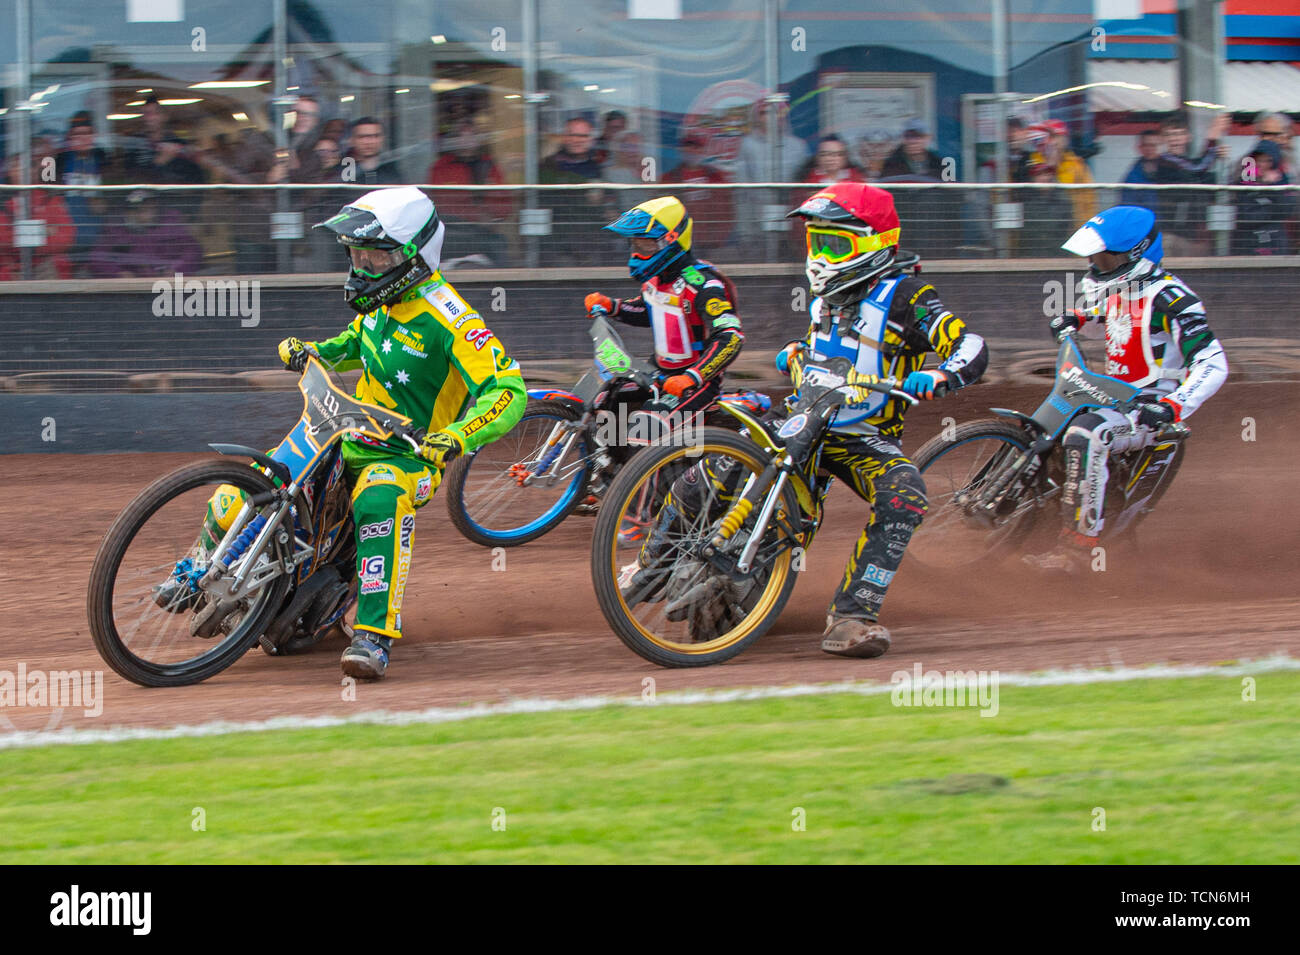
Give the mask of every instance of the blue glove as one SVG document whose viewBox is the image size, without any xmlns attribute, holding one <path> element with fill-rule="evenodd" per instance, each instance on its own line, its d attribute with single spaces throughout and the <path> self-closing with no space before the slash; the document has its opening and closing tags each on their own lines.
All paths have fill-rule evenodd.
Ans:
<svg viewBox="0 0 1300 955">
<path fill-rule="evenodd" d="M 910 373 L 901 385 L 901 390 L 914 397 L 928 400 L 943 397 L 951 388 L 950 380 L 946 372 L 937 371 L 917 371 Z"/>
<path fill-rule="evenodd" d="M 805 350 L 807 347 L 806 343 L 797 340 L 787 344 L 783 349 L 776 354 L 774 361 L 776 369 L 782 374 L 789 376 L 790 374 L 789 364 L 792 357 L 796 352 Z"/>
</svg>

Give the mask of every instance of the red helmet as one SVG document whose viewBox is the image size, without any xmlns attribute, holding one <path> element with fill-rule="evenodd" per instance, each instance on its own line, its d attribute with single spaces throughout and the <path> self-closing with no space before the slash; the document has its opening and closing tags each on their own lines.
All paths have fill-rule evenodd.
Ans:
<svg viewBox="0 0 1300 955">
<path fill-rule="evenodd" d="M 812 292 L 836 304 L 862 297 L 866 290 L 861 287 L 893 268 L 901 229 L 892 194 L 861 182 L 841 182 L 823 188 L 786 215 L 806 220 L 807 246 L 806 272 Z"/>
</svg>

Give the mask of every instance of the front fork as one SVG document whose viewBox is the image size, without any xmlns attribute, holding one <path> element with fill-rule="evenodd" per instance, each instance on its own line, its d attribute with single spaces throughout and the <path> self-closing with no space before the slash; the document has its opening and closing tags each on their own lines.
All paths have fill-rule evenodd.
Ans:
<svg viewBox="0 0 1300 955">
<path fill-rule="evenodd" d="M 289 542 L 299 544 L 285 528 L 297 490 L 297 483 L 292 483 L 278 490 L 255 496 L 245 501 L 240 511 L 212 553 L 207 571 L 199 581 L 200 589 L 217 595 L 224 600 L 240 600 L 281 573 L 289 573 L 300 563 L 313 554 L 311 548 L 305 545 L 291 548 Z M 263 562 L 259 560 L 273 544 L 279 549 L 281 557 Z M 254 512 L 277 499 L 279 504 L 270 515 Z M 233 567 L 233 577 L 228 577 Z"/>
<path fill-rule="evenodd" d="M 956 501 L 968 516 L 984 526 L 993 527 L 1003 515 L 1003 504 L 1020 501 L 1026 490 L 1033 486 L 1054 444 L 1053 440 L 1046 436 L 1041 436 L 999 468 L 980 487 L 973 490 L 962 489 L 956 496 Z"/>
<path fill-rule="evenodd" d="M 777 508 L 794 463 L 789 454 L 771 463 L 760 475 L 750 475 L 738 499 L 720 520 L 712 538 L 701 547 L 700 555 L 716 565 L 720 556 L 737 545 L 737 534 L 755 508 L 759 508 L 753 529 L 749 532 L 734 566 L 736 572 L 745 575 L 751 571 L 755 557 Z"/>
</svg>

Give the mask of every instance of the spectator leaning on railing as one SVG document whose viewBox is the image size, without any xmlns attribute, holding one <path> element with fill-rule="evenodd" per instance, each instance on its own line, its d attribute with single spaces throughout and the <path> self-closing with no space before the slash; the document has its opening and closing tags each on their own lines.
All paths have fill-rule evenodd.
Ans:
<svg viewBox="0 0 1300 955">
<path fill-rule="evenodd" d="M 591 236 L 593 227 L 609 220 L 611 203 L 605 190 L 588 188 L 580 190 L 546 190 L 539 193 L 538 204 L 550 209 L 552 218 L 551 237 L 543 246 L 544 265 L 589 264 L 603 260 L 611 246 L 608 242 Z M 590 121 L 582 117 L 573 117 L 565 122 L 559 149 L 542 160 L 539 170 L 539 181 L 544 184 L 585 184 L 603 180 L 603 169 L 593 149 L 594 127 Z"/>
<path fill-rule="evenodd" d="M 122 225 L 104 229 L 90 259 L 91 272 L 97 278 L 168 276 L 176 272 L 196 274 L 202 262 L 201 247 L 185 226 L 176 210 L 161 205 L 153 193 L 147 190 L 135 190 L 128 196 L 125 220 Z"/>
<path fill-rule="evenodd" d="M 95 145 L 95 133 L 91 113 L 79 110 L 70 121 L 65 148 L 56 158 L 57 182 L 63 186 L 96 186 L 101 184 L 109 164 L 107 153 Z M 75 247 L 69 253 L 74 263 L 74 271 L 80 271 L 86 266 L 90 251 L 97 240 L 103 213 L 103 200 L 94 194 L 70 189 L 64 193 L 64 200 L 77 228 Z"/>
<path fill-rule="evenodd" d="M 1294 198 L 1290 191 L 1261 188 L 1256 191 L 1235 194 L 1237 213 L 1232 250 L 1234 254 L 1273 255 L 1287 254 L 1291 249 L 1286 227 L 1294 212 Z M 1283 168 L 1283 156 L 1280 146 L 1273 141 L 1261 140 L 1243 160 L 1238 184 L 1265 187 L 1289 185 L 1290 180 Z"/>
<path fill-rule="evenodd" d="M 1152 184 L 1167 181 L 1161 169 L 1162 163 L 1160 157 L 1162 145 L 1160 131 L 1153 128 L 1140 133 L 1137 142 L 1139 157 L 1128 170 L 1123 182 L 1136 185 Z M 1159 190 L 1125 189 L 1122 193 L 1122 204 L 1147 208 L 1158 214 L 1159 198 Z"/>
<path fill-rule="evenodd" d="M 31 278 L 41 280 L 72 278 L 72 262 L 65 253 L 73 246 L 78 231 L 61 195 L 41 189 L 29 190 L 28 219 L 45 221 L 45 244 L 31 250 Z M 10 192 L 6 201 L 0 204 L 0 281 L 10 281 L 23 278 L 21 267 L 21 250 L 15 246 L 14 224 L 21 216 L 18 196 Z M 29 182 L 39 183 L 44 160 L 53 156 L 53 145 L 41 136 L 32 140 L 32 174 Z M 7 179 L 10 184 L 20 183 L 21 162 L 19 156 L 11 156 L 7 164 Z"/>
<path fill-rule="evenodd" d="M 1161 156 L 1161 182 L 1205 184 L 1214 182 L 1214 162 L 1227 156 L 1227 148 L 1218 142 L 1228 126 L 1229 118 L 1226 113 L 1218 115 L 1210 125 L 1204 150 L 1198 157 L 1189 155 L 1190 137 L 1187 118 L 1180 113 L 1166 118 L 1161 124 L 1165 150 Z M 1210 201 L 1210 194 L 1204 191 L 1164 190 L 1161 196 L 1160 219 L 1166 254 L 1173 256 L 1199 255 L 1208 252 L 1208 242 L 1204 239 L 1205 210 Z"/>
</svg>

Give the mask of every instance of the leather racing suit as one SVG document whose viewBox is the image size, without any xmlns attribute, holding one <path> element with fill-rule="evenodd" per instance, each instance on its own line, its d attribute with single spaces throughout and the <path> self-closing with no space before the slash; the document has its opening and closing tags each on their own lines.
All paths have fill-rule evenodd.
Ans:
<svg viewBox="0 0 1300 955">
<path fill-rule="evenodd" d="M 613 316 L 627 325 L 652 328 L 655 348 L 654 363 L 667 375 L 687 375 L 696 380 L 696 386 L 678 397 L 665 393 L 643 409 L 652 413 L 674 413 L 681 420 L 704 411 L 720 395 L 724 370 L 740 353 L 744 340 L 740 319 L 735 311 L 736 293 L 729 280 L 708 262 L 695 260 L 681 266 L 673 265 L 642 283 L 640 296 L 616 301 Z M 650 397 L 650 393 L 631 384 L 619 392 L 617 403 L 641 406 Z"/>
<path fill-rule="evenodd" d="M 1167 271 L 1159 271 L 1144 282 L 1109 295 L 1105 302 L 1094 309 L 1075 312 L 1083 334 L 1093 337 L 1105 334 L 1107 356 L 1105 373 L 1140 387 L 1149 401 L 1165 403 L 1173 409 L 1175 422 L 1187 418 L 1224 383 L 1229 372 L 1225 353 L 1210 328 L 1202 301 L 1183 281 Z M 1126 414 L 1105 407 L 1075 416 L 1062 441 L 1067 475 L 1062 495 L 1064 529 L 1077 533 L 1080 546 L 1093 545 L 1103 529 L 1109 454 L 1136 451 L 1155 444 L 1155 431 L 1137 423 L 1137 410 Z"/>
<path fill-rule="evenodd" d="M 456 435 L 466 452 L 504 436 L 521 419 L 527 400 L 520 368 L 480 316 L 437 271 L 396 303 L 356 318 L 337 336 L 308 344 L 339 371 L 363 369 L 354 394 L 360 400 L 396 410 L 431 434 L 442 429 Z M 362 435 L 342 442 L 341 455 L 351 484 L 359 582 L 355 628 L 396 638 L 401 636 L 403 598 L 411 564 L 416 510 L 427 504 L 441 481 L 443 473 L 416 455 L 406 443 L 381 443 Z M 219 540 L 240 509 L 241 497 L 233 487 L 223 486 L 210 500 L 206 536 Z"/>
<path fill-rule="evenodd" d="M 822 449 L 821 468 L 842 480 L 873 507 L 871 517 L 856 544 L 830 609 L 835 614 L 875 619 L 912 535 L 921 522 L 928 506 L 921 474 L 900 448 L 906 402 L 875 392 L 864 402 L 846 405 L 836 415 Z M 925 366 L 929 353 L 936 353 L 950 391 L 978 381 L 987 366 L 987 348 L 982 338 L 968 330 L 964 322 L 945 307 L 933 285 L 900 269 L 881 277 L 862 299 L 844 306 L 830 306 L 819 297 L 810 304 L 811 323 L 804 339 L 807 363 L 844 355 L 859 373 L 901 379 Z"/>
</svg>

